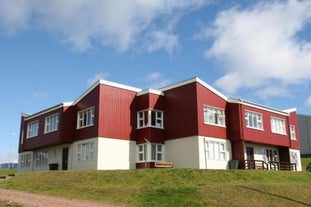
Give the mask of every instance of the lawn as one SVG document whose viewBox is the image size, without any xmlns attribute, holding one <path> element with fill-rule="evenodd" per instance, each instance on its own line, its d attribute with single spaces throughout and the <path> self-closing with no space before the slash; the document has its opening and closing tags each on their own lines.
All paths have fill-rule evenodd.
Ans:
<svg viewBox="0 0 311 207">
<path fill-rule="evenodd" d="M 274 207 L 311 206 L 311 174 L 306 172 L 267 171 L 243 170 L 204 170 L 182 169 L 148 169 L 146 170 L 92 171 L 55 171 L 20 174 L 6 181 L 0 182 L 0 187 L 5 188 L 16 189 L 43 194 L 55 195 L 70 198 L 75 198 L 99 201 L 99 202 L 123 205 L 136 207 L 145 206 L 155 206 L 159 207 L 164 206 L 185 206 L 189 207 L 204 206 L 255 206 L 264 207 L 269 206 Z"/>
</svg>

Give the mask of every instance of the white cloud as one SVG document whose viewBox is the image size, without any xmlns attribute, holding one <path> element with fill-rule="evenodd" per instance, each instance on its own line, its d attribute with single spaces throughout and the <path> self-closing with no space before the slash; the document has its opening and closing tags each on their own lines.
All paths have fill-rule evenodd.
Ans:
<svg viewBox="0 0 311 207">
<path fill-rule="evenodd" d="M 101 79 L 107 79 L 109 75 L 109 74 L 105 72 L 102 72 L 97 74 L 93 77 L 88 79 L 87 82 L 87 87 L 89 87 L 95 83 L 97 81 Z"/>
<path fill-rule="evenodd" d="M 163 25 L 156 25 L 157 20 L 164 18 L 171 19 L 178 13 L 185 11 L 191 11 L 204 5 L 211 0 L 134 0 L 130 1 L 118 0 L 72 0 L 60 1 L 48 0 L 44 1 L 36 0 L 0 0 L 0 27 L 9 34 L 18 32 L 27 29 L 43 29 L 63 38 L 63 42 L 73 46 L 77 51 L 84 51 L 90 49 L 97 43 L 106 46 L 111 46 L 120 51 L 125 51 L 136 42 L 140 42 L 138 36 L 145 32 L 151 28 L 157 28 L 160 32 Z M 155 34 L 151 35 L 150 41 L 157 39 L 159 44 L 150 46 L 149 50 L 152 51 L 162 48 L 169 52 L 176 46 L 176 42 L 167 46 L 163 43 L 176 38 L 171 34 L 166 34 L 168 28 L 164 28 L 163 35 Z"/>
<path fill-rule="evenodd" d="M 37 91 L 39 92 L 33 92 L 32 95 L 34 98 L 38 98 L 43 99 L 48 97 L 48 93 L 47 92 L 43 92 Z"/>
<path fill-rule="evenodd" d="M 311 106 L 311 94 L 307 99 L 305 103 L 307 106 Z"/>
<path fill-rule="evenodd" d="M 206 53 L 206 58 L 215 58 L 223 63 L 225 75 L 216 80 L 215 84 L 227 93 L 233 94 L 243 87 L 256 89 L 259 95 L 264 97 L 273 96 L 288 96 L 290 91 L 290 85 L 306 83 L 311 77 L 311 42 L 304 41 L 299 39 L 299 34 L 311 21 L 311 1 L 303 1 L 292 0 L 288 1 L 277 1 L 267 2 L 265 1 L 258 3 L 252 7 L 243 9 L 234 8 L 221 12 L 215 21 L 213 29 L 205 29 L 205 36 L 214 40 L 212 46 Z"/>
<path fill-rule="evenodd" d="M 162 87 L 166 86 L 172 83 L 172 81 L 171 80 L 164 77 L 163 76 L 161 73 L 157 72 L 155 72 L 148 74 L 144 79 L 146 83 L 147 81 L 149 85 L 148 86 L 149 88 L 158 89 Z"/>
<path fill-rule="evenodd" d="M 9 131 L 5 134 L 7 135 L 10 136 L 16 136 L 16 133 L 11 131 Z"/>
</svg>

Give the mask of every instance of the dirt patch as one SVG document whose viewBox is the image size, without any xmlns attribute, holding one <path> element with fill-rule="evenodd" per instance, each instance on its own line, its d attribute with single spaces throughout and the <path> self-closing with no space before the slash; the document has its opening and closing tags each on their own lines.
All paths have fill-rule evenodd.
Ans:
<svg viewBox="0 0 311 207">
<path fill-rule="evenodd" d="M 0 189 L 0 198 L 3 200 L 13 201 L 27 207 L 117 207 L 109 204 L 105 204 L 97 202 L 83 200 L 73 199 L 68 199 L 60 197 L 49 196 L 26 192 L 13 190 L 4 189 Z"/>
</svg>

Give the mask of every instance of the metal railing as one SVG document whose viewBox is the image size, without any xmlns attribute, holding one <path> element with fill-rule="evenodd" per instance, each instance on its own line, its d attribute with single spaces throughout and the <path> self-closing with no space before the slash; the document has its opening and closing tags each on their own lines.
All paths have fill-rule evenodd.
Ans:
<svg viewBox="0 0 311 207">
<path fill-rule="evenodd" d="M 268 165 L 269 164 L 264 161 L 260 160 L 245 160 L 244 163 L 244 168 L 247 169 L 252 169 L 263 170 L 267 170 L 269 169 Z"/>
<path fill-rule="evenodd" d="M 283 162 L 277 162 L 271 161 L 269 163 L 270 165 L 270 169 L 273 170 L 282 170 L 293 171 L 297 171 L 297 165 L 295 163 Z"/>
</svg>

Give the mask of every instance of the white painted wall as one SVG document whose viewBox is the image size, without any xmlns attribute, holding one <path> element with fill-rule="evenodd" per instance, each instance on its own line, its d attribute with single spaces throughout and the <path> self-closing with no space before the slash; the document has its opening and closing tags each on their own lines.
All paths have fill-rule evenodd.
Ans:
<svg viewBox="0 0 311 207">
<path fill-rule="evenodd" d="M 229 167 L 228 163 L 232 158 L 231 146 L 231 142 L 230 141 L 226 139 L 222 139 L 209 137 L 205 137 L 199 136 L 199 144 L 200 164 L 200 169 L 228 169 Z M 214 160 L 208 159 L 205 153 L 204 143 L 207 141 L 211 141 L 225 144 L 225 160 Z"/>
<path fill-rule="evenodd" d="M 293 157 L 294 156 L 290 156 L 291 159 L 291 162 L 296 163 L 297 171 L 302 171 L 301 159 L 300 150 L 290 149 L 289 150 L 290 155 L 291 155 L 291 153 L 295 154 L 297 156 Z"/>
<path fill-rule="evenodd" d="M 277 151 L 279 156 L 279 152 L 278 147 L 269 145 L 256 144 L 252 143 L 245 143 L 245 147 L 253 147 L 254 151 L 254 160 L 262 160 L 266 162 L 268 162 L 268 161 L 264 153 L 265 150 L 268 149 L 273 151 Z M 247 158 L 246 149 L 244 149 L 244 156 L 246 160 Z M 277 163 L 279 161 L 278 157 L 277 159 Z"/>
<path fill-rule="evenodd" d="M 171 140 L 166 141 L 165 144 L 165 151 L 166 159 L 165 161 L 169 162 L 173 162 L 174 169 L 175 168 L 198 168 L 200 167 L 199 150 L 199 145 L 198 136 L 191 136 L 193 137 L 188 137 Z"/>
<path fill-rule="evenodd" d="M 19 158 L 18 169 L 18 173 L 23 173 L 32 172 L 33 170 L 34 165 L 33 160 L 33 154 L 35 154 L 31 151 L 26 151 L 28 152 L 19 153 Z M 29 167 L 25 167 L 21 168 L 21 162 L 20 164 L 22 154 L 23 155 L 27 155 L 25 154 L 30 154 L 30 165 Z"/>
<path fill-rule="evenodd" d="M 97 160 L 98 138 L 90 138 L 92 139 L 87 139 L 75 142 L 72 145 L 72 153 L 70 157 L 71 157 L 71 164 L 70 169 L 75 170 L 96 170 L 97 168 Z M 92 160 L 78 161 L 78 146 L 79 144 L 90 143 L 88 142 L 93 142 L 94 144 L 94 156 Z"/>
<path fill-rule="evenodd" d="M 98 149 L 97 158 L 98 162 L 97 169 L 101 170 L 122 169 L 135 169 L 136 167 L 136 155 L 137 151 L 136 147 L 136 143 L 135 141 L 131 141 L 118 139 L 106 138 L 101 137 L 97 139 L 98 141 Z"/>
<path fill-rule="evenodd" d="M 182 138 L 171 140 L 165 142 L 166 156 L 166 161 L 173 162 L 174 168 L 189 168 L 210 169 L 228 169 L 228 161 L 232 158 L 231 147 L 231 142 L 228 140 L 209 137 L 194 136 L 190 137 Z M 205 155 L 205 151 L 204 144 L 207 140 L 211 141 L 224 143 L 226 147 L 225 160 L 212 160 L 208 159 Z"/>
</svg>

